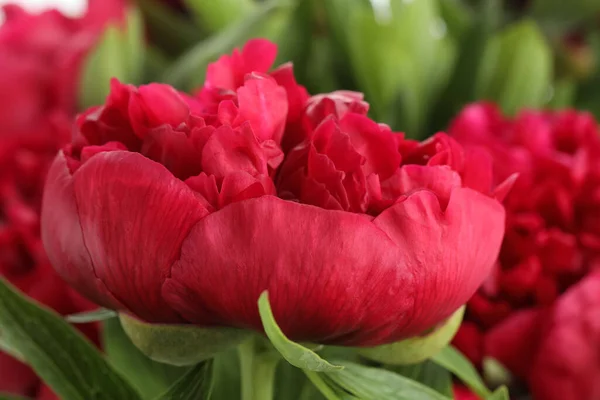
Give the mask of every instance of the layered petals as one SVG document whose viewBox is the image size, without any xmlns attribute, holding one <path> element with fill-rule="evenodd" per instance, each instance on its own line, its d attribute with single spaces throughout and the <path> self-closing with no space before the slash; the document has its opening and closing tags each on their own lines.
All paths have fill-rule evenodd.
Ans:
<svg viewBox="0 0 600 400">
<path fill-rule="evenodd" d="M 597 272 L 600 250 L 598 246 L 597 211 L 600 207 L 600 197 L 593 195 L 600 189 L 600 165 L 597 160 L 600 153 L 600 131 L 596 122 L 590 114 L 573 110 L 546 111 L 523 110 L 514 118 L 505 118 L 493 104 L 474 104 L 466 107 L 451 124 L 450 133 L 470 151 L 486 148 L 492 156 L 492 187 L 508 177 L 512 190 L 506 196 L 506 231 L 495 271 L 468 304 L 465 324 L 455 343 L 479 365 L 486 356 L 499 360 L 515 376 L 526 383 L 535 400 L 594 398 L 600 396 L 600 390 L 596 382 L 599 373 L 597 359 L 598 326 L 597 304 L 600 299 Z M 505 185 L 500 185 L 491 192 L 495 197 L 504 197 Z M 467 334 L 478 337 L 477 341 L 464 340 Z"/>
<path fill-rule="evenodd" d="M 536 398 L 552 400 L 573 400 L 587 398 L 596 398 L 600 396 L 600 383 L 597 378 L 600 374 L 600 363 L 598 356 L 600 345 L 600 275 L 596 272 L 568 290 L 557 302 L 551 316 L 547 321 L 548 327 L 540 344 L 539 351 L 531 370 L 531 388 Z"/>
<path fill-rule="evenodd" d="M 252 41 L 241 51 L 212 64 L 202 91 L 192 98 L 164 85 L 152 84 L 138 88 L 114 82 L 107 104 L 85 113 L 78 121 L 73 141 L 56 159 L 48 183 L 43 211 L 44 241 L 56 269 L 80 291 L 96 302 L 152 323 L 182 323 L 207 327 L 230 327 L 262 331 L 256 300 L 267 289 L 276 321 L 292 340 L 355 346 L 377 346 L 420 334 L 449 318 L 473 293 L 493 267 L 503 233 L 504 215 L 502 207 L 492 196 L 493 188 L 486 173 L 464 172 L 470 168 L 488 168 L 482 157 L 473 157 L 444 133 L 425 143 L 412 142 L 366 116 L 368 105 L 357 92 L 337 92 L 311 97 L 296 84 L 288 64 L 268 74 L 274 55 L 268 42 Z"/>
</svg>

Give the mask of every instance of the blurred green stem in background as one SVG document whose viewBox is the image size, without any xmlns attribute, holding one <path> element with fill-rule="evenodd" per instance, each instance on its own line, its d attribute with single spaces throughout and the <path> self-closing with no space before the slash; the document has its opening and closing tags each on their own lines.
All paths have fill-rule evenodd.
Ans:
<svg viewBox="0 0 600 400">
<path fill-rule="evenodd" d="M 254 11 L 258 6 L 257 2 L 250 0 L 184 0 L 185 4 L 192 13 L 194 17 L 198 20 L 199 24 L 204 27 L 210 32 L 215 32 L 226 28 L 232 24 L 238 22 L 250 13 Z"/>
<path fill-rule="evenodd" d="M 394 126 L 399 126 L 413 136 L 421 135 L 427 121 L 429 105 L 446 83 L 456 58 L 456 48 L 454 40 L 448 35 L 448 28 L 441 16 L 437 1 L 433 0 L 407 1 L 388 1 L 386 8 L 378 1 L 377 12 L 367 2 L 354 2 L 350 4 L 342 0 L 326 0 L 327 15 L 332 28 L 343 41 L 342 47 L 347 49 L 349 63 L 353 71 L 359 89 L 364 92 L 372 106 L 372 117 Z"/>
<path fill-rule="evenodd" d="M 600 0 L 532 0 L 525 2 L 502 0 L 228 0 L 219 1 L 182 0 L 189 13 L 167 7 L 159 0 L 136 0 L 147 22 L 152 42 L 163 55 L 158 61 L 174 61 L 162 77 L 148 76 L 174 85 L 183 90 L 192 91 L 202 85 L 207 64 L 253 37 L 265 37 L 276 42 L 279 48 L 277 64 L 293 61 L 296 78 L 312 93 L 344 89 L 364 92 L 371 106 L 370 116 L 413 138 L 424 138 L 447 127 L 452 117 L 467 103 L 484 100 L 496 102 L 510 115 L 525 107 L 556 107 L 575 106 L 600 113 L 600 76 L 598 69 L 600 46 L 596 45 L 599 29 Z"/>
<path fill-rule="evenodd" d="M 220 55 L 229 53 L 235 47 L 243 45 L 248 38 L 255 37 L 264 37 L 271 38 L 278 35 L 282 30 L 292 10 L 290 2 L 283 0 L 273 0 L 263 3 L 246 18 L 238 23 L 233 24 L 228 27 L 196 45 L 174 62 L 164 73 L 162 81 L 170 84 L 182 90 L 191 91 L 201 86 L 204 81 L 206 68 L 209 63 L 215 61 Z"/>
</svg>

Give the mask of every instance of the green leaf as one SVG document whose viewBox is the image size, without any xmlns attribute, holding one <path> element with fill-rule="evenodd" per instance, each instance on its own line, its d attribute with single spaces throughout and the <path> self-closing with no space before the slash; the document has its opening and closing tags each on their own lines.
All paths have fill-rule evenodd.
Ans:
<svg viewBox="0 0 600 400">
<path fill-rule="evenodd" d="M 132 8 L 127 15 L 127 23 L 123 38 L 121 53 L 125 60 L 127 74 L 126 79 L 128 83 L 139 84 L 143 73 L 146 46 L 145 43 L 145 31 L 141 12 L 136 8 Z"/>
<path fill-rule="evenodd" d="M 560 109 L 572 106 L 575 97 L 576 87 L 575 79 L 565 78 L 555 82 L 553 89 L 553 94 L 548 106 L 554 109 Z"/>
<path fill-rule="evenodd" d="M 118 319 L 111 319 L 104 322 L 103 326 L 102 335 L 103 348 L 107 359 L 111 366 L 119 372 L 134 386 L 138 389 L 144 399 L 151 399 L 155 398 L 157 393 L 165 392 L 169 387 L 190 369 L 187 367 L 177 367 L 157 362 L 152 360 L 146 356 L 138 349 L 133 344 L 124 332 Z"/>
<path fill-rule="evenodd" d="M 39 306 L 16 291 L 2 278 L 0 282 L 0 328 L 8 343 L 24 356 L 27 362 L 44 381 L 62 398 L 73 400 L 89 400 L 140 399 L 139 394 L 116 372 L 108 364 L 93 345 L 89 342 L 60 316 L 47 308 Z"/>
<path fill-rule="evenodd" d="M 299 368 L 314 371 L 340 371 L 342 367 L 331 364 L 317 355 L 316 353 L 305 347 L 288 339 L 281 330 L 274 318 L 270 305 L 267 290 L 261 294 L 258 302 L 259 310 L 263 326 L 266 334 L 273 345 L 289 363 Z"/>
<path fill-rule="evenodd" d="M 506 386 L 499 387 L 496 391 L 486 398 L 486 400 L 510 400 L 510 397 L 509 392 Z"/>
<path fill-rule="evenodd" d="M 217 1 L 195 0 L 183 0 L 186 6 L 198 20 L 201 26 L 205 27 L 211 32 L 216 32 L 224 29 L 234 23 L 239 21 L 244 17 L 256 9 L 257 5 L 253 0 L 221 0 Z"/>
<path fill-rule="evenodd" d="M 24 363 L 25 363 L 25 359 L 23 355 L 16 349 L 8 343 L 7 343 L 6 339 L 3 338 L 1 334 L 0 335 L 0 351 L 5 353 L 18 360 Z"/>
<path fill-rule="evenodd" d="M 459 50 L 457 60 L 447 86 L 434 110 L 434 115 L 431 121 L 433 125 L 429 127 L 428 132 L 433 132 L 446 129 L 449 121 L 460 111 L 465 104 L 477 100 L 476 93 L 476 79 L 483 55 L 488 41 L 498 28 L 502 15 L 502 0 L 487 0 L 479 3 L 477 10 L 477 17 L 473 19 L 471 24 L 459 38 Z M 443 4 L 456 3 L 456 1 L 438 0 Z"/>
<path fill-rule="evenodd" d="M 414 364 L 424 361 L 440 351 L 450 342 L 456 333 L 462 321 L 465 307 L 463 306 L 456 311 L 444 324 L 433 331 L 427 334 L 410 338 L 397 342 L 381 346 L 360 348 L 356 350 L 364 357 L 386 364 Z"/>
<path fill-rule="evenodd" d="M 78 313 L 69 315 L 64 318 L 70 323 L 79 324 L 93 322 L 103 321 L 111 318 L 115 318 L 118 314 L 114 311 L 108 309 L 100 308 L 95 310 L 87 312 Z"/>
<path fill-rule="evenodd" d="M 349 395 L 352 400 L 356 397 L 346 392 L 333 381 L 329 379 L 327 375 L 325 374 L 307 370 L 303 370 L 303 371 L 312 384 L 313 387 L 327 400 L 347 400 Z"/>
<path fill-rule="evenodd" d="M 145 21 L 153 43 L 160 47 L 160 49 L 170 55 L 177 55 L 194 45 L 204 37 L 202 30 L 191 22 L 186 16 L 179 13 L 168 7 L 167 2 L 152 0 L 135 0 L 136 5 L 139 7 Z"/>
<path fill-rule="evenodd" d="M 450 400 L 451 398 L 445 396 L 431 388 L 396 373 L 379 368 L 371 368 L 348 362 L 339 362 L 345 369 L 334 373 L 326 373 L 329 379 L 347 392 L 361 399 L 394 400 Z"/>
<path fill-rule="evenodd" d="M 157 400 L 205 400 L 210 398 L 212 385 L 212 375 L 213 371 L 212 366 L 212 360 L 206 360 L 192 368 L 165 393 L 157 398 Z"/>
<path fill-rule="evenodd" d="M 455 38 L 459 38 L 468 30 L 470 25 L 475 18 L 474 14 L 464 2 L 460 0 L 438 0 L 438 5 L 441 15 L 447 26 L 450 34 Z M 481 18 L 478 14 L 477 19 Z"/>
<path fill-rule="evenodd" d="M 510 26 L 502 32 L 488 41 L 482 59 L 477 79 L 477 97 L 495 101 L 499 104 L 506 113 L 512 115 L 524 107 L 540 107 L 546 103 L 550 91 L 553 66 L 552 52 L 539 28 L 534 22 L 525 20 Z"/>
<path fill-rule="evenodd" d="M 110 82 L 113 77 L 127 83 L 138 83 L 142 76 L 145 44 L 144 29 L 140 13 L 137 9 L 133 8 L 128 11 L 125 28 L 121 27 L 119 23 L 109 23 L 98 42 L 85 59 L 79 84 L 79 107 L 86 108 L 103 103 L 110 90 Z"/>
<path fill-rule="evenodd" d="M 431 388 L 448 397 L 452 397 L 452 377 L 450 371 L 429 360 L 422 363 L 411 365 L 388 367 L 387 369 L 419 382 Z"/>
<path fill-rule="evenodd" d="M 113 24 L 109 24 L 105 30 L 99 41 L 85 59 L 79 84 L 79 105 L 82 110 L 102 103 L 110 91 L 110 82 L 111 78 L 116 77 L 121 78 L 126 75 L 125 66 L 121 57 L 121 51 L 119 27 Z"/>
<path fill-rule="evenodd" d="M 190 90 L 202 84 L 204 80 L 207 65 L 222 55 L 229 52 L 235 47 L 241 44 L 258 33 L 264 32 L 266 26 L 271 26 L 289 12 L 291 8 L 288 4 L 277 1 L 270 1 L 264 3 L 246 18 L 217 33 L 206 40 L 200 42 L 181 57 L 165 72 L 162 81 L 184 90 Z"/>
<path fill-rule="evenodd" d="M 126 314 L 122 313 L 119 316 L 123 329 L 134 345 L 150 358 L 156 361 L 176 366 L 184 366 L 193 365 L 210 358 L 221 352 L 235 347 L 249 337 L 252 333 L 246 330 L 225 327 L 203 328 L 192 325 L 162 324 L 153 324 L 142 321 Z"/>
<path fill-rule="evenodd" d="M 563 0 L 533 0 L 529 8 L 531 14 L 546 26 L 553 31 L 562 31 L 579 26 L 586 21 L 593 21 L 595 17 L 600 11 L 600 2 L 596 0 L 570 0 L 566 2 Z"/>
<path fill-rule="evenodd" d="M 452 346 L 448 346 L 432 358 L 434 362 L 453 373 L 455 375 L 472 390 L 478 395 L 485 398 L 491 394 L 491 393 L 482 380 L 477 371 L 467 358 Z"/>
<path fill-rule="evenodd" d="M 427 120 L 430 106 L 447 83 L 455 61 L 456 50 L 454 40 L 447 33 L 447 29 L 441 17 L 436 0 L 404 1 L 390 2 L 390 9 L 386 18 L 378 17 L 365 2 L 348 2 L 341 0 L 328 0 L 329 13 L 346 13 L 343 19 L 335 18 L 336 24 L 343 26 L 351 67 L 360 90 L 364 92 L 372 105 L 371 112 L 375 118 L 405 131 L 411 137 L 419 136 Z"/>
</svg>

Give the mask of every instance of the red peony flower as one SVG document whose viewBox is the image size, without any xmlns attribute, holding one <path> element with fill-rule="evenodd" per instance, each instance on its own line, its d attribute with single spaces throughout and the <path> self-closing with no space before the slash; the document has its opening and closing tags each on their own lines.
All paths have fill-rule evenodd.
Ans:
<svg viewBox="0 0 600 400">
<path fill-rule="evenodd" d="M 495 106 L 488 104 L 474 104 L 466 108 L 451 125 L 450 131 L 453 137 L 466 146 L 483 146 L 490 150 L 494 158 L 495 180 L 501 181 L 514 172 L 521 174 L 505 202 L 507 210 L 506 233 L 495 271 L 468 304 L 466 319 L 455 339 L 455 344 L 477 364 L 487 355 L 498 359 L 515 375 L 528 383 L 535 399 L 562 400 L 600 397 L 600 364 L 595 356 L 600 350 L 600 318 L 600 281 L 595 272 L 600 260 L 600 140 L 597 124 L 589 114 L 568 110 L 555 112 L 525 111 L 512 120 L 502 116 Z"/>
<path fill-rule="evenodd" d="M 2 70 L 0 77 L 0 90 L 11 95 L 0 98 L 0 127 L 2 131 L 21 132 L 34 130 L 41 124 L 46 124 L 48 116 L 55 111 L 59 110 L 70 114 L 75 112 L 76 100 L 76 90 L 80 71 L 85 54 L 90 50 L 97 40 L 107 21 L 123 16 L 124 0 L 89 0 L 89 12 L 80 19 L 71 19 L 54 10 L 35 15 L 28 13 L 16 5 L 7 5 L 2 8 L 6 18 L 0 29 L 0 63 Z"/>
<path fill-rule="evenodd" d="M 284 332 L 294 340 L 361 346 L 369 346 L 392 342 L 420 333 L 445 320 L 471 296 L 492 267 L 503 235 L 504 213 L 501 204 L 489 196 L 492 182 L 483 174 L 475 180 L 473 170 L 490 167 L 442 133 L 423 143 L 410 141 L 364 116 L 367 106 L 357 94 L 336 93 L 299 101 L 296 94 L 304 91 L 294 83 L 291 65 L 266 73 L 275 56 L 273 44 L 255 40 L 209 67 L 206 85 L 195 99 L 182 94 L 165 85 L 153 84 L 137 88 L 115 82 L 104 106 L 85 112 L 78 120 L 74 140 L 57 156 L 49 173 L 42 213 L 43 240 L 57 271 L 83 294 L 103 306 L 132 313 L 144 320 L 156 323 L 185 323 L 208 327 L 228 326 L 262 331 L 256 302 L 261 292 L 268 289 L 273 312 Z M 305 139 L 285 154 L 280 147 L 292 126 Z M 468 187 L 466 183 L 484 188 L 485 194 Z"/>
<path fill-rule="evenodd" d="M 70 19 L 55 11 L 32 15 L 13 5 L 5 6 L 6 21 L 0 28 L 0 63 L 2 70 L 0 77 L 0 91 L 11 94 L 0 99 L 0 274 L 28 295 L 62 314 L 76 313 L 90 309 L 93 305 L 70 288 L 54 271 L 44 251 L 40 236 L 40 213 L 43 185 L 49 167 L 57 152 L 70 138 L 69 118 L 75 111 L 75 95 L 78 73 L 83 55 L 94 43 L 109 18 L 122 14 L 123 4 L 119 0 L 120 8 L 113 7 L 115 1 L 90 1 L 90 12 L 80 20 Z M 41 399 L 56 399 L 55 395 L 40 380 L 31 369 L 5 354 L 0 353 L 0 391 Z M 98 345 L 98 334 L 95 325 L 84 325 L 80 329 Z"/>
</svg>

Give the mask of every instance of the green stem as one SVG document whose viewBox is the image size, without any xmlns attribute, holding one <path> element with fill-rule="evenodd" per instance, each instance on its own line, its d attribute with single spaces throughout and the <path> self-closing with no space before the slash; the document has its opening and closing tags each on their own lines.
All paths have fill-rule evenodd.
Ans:
<svg viewBox="0 0 600 400">
<path fill-rule="evenodd" d="M 253 400 L 253 370 L 254 348 L 254 339 L 249 339 L 239 345 L 238 350 L 240 359 L 241 381 L 241 400 Z"/>
<path fill-rule="evenodd" d="M 260 353 L 257 353 L 257 338 L 253 338 L 239 345 L 238 350 L 240 359 L 241 381 L 241 400 L 273 400 L 276 367 L 281 357 L 277 354 L 269 351 Z"/>
<path fill-rule="evenodd" d="M 274 400 L 275 375 L 277 364 L 281 358 L 278 354 L 270 353 L 265 353 L 255 357 L 254 376 L 254 396 L 253 400 Z"/>
<path fill-rule="evenodd" d="M 307 370 L 303 370 L 305 374 L 314 385 L 321 393 L 327 400 L 340 400 L 340 398 L 335 392 L 322 378 L 319 373 Z"/>
</svg>

